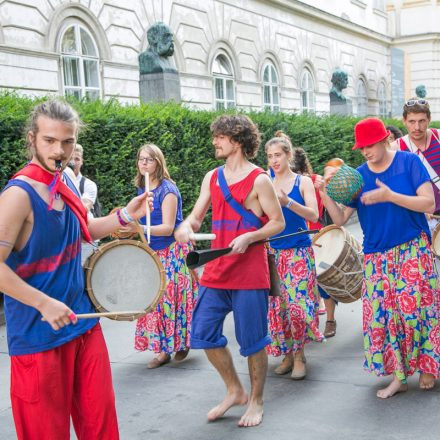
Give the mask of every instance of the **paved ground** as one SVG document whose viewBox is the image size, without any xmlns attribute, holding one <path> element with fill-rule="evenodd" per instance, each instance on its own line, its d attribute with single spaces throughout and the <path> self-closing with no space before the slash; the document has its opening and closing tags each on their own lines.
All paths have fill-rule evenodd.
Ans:
<svg viewBox="0 0 440 440">
<path fill-rule="evenodd" d="M 351 304 L 341 304 L 337 310 L 338 334 L 324 343 L 310 345 L 306 348 L 308 372 L 306 380 L 298 382 L 273 374 L 279 360 L 270 357 L 265 393 L 265 414 L 263 424 L 255 428 L 238 428 L 236 425 L 242 413 L 243 408 L 233 408 L 225 419 L 207 424 L 204 414 L 224 396 L 223 384 L 201 351 L 192 351 L 188 359 L 179 364 L 171 363 L 159 369 L 149 371 L 145 365 L 152 357 L 151 353 L 135 353 L 133 347 L 134 323 L 102 321 L 110 353 L 120 426 L 121 439 L 176 440 L 212 440 L 235 439 L 245 440 L 288 439 L 314 440 L 329 439 L 338 440 L 369 439 L 386 440 L 439 439 L 438 417 L 440 405 L 440 385 L 432 392 L 418 391 L 416 378 L 409 379 L 410 390 L 385 401 L 378 400 L 375 395 L 377 389 L 387 383 L 388 379 L 379 379 L 362 370 L 361 305 L 359 301 Z M 0 326 L 0 440 L 15 439 L 9 397 L 9 364 L 5 340 L 5 328 Z M 224 328 L 243 384 L 249 386 L 246 360 L 240 357 L 233 333 L 233 322 L 229 317 Z M 350 229 L 359 237 L 357 224 Z"/>
</svg>

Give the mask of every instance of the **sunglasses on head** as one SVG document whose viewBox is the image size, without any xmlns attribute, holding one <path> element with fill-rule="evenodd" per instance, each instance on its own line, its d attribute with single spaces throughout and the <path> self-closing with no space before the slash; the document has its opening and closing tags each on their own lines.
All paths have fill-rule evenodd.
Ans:
<svg viewBox="0 0 440 440">
<path fill-rule="evenodd" d="M 422 105 L 429 105 L 428 101 L 424 99 L 413 99 L 406 101 L 405 105 L 408 106 L 413 106 L 417 104 Z"/>
</svg>

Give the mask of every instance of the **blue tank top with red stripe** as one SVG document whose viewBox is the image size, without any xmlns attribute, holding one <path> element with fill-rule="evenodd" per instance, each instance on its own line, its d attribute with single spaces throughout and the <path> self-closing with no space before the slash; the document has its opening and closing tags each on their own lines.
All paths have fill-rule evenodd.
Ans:
<svg viewBox="0 0 440 440">
<path fill-rule="evenodd" d="M 5 188 L 16 185 L 28 193 L 34 216 L 33 229 L 26 245 L 21 251 L 12 251 L 5 263 L 28 284 L 69 306 L 76 313 L 86 313 L 95 311 L 85 290 L 84 274 L 81 264 L 81 237 L 79 221 L 67 204 L 62 211 L 48 209 L 48 205 L 38 194 L 30 184 L 19 179 L 10 181 Z M 41 315 L 36 309 L 5 295 L 4 301 L 9 355 L 29 354 L 45 351 L 64 344 L 89 330 L 97 323 L 96 319 L 79 320 L 76 325 L 68 325 L 57 331 L 53 330 L 47 322 L 41 321 Z M 73 184 L 68 178 L 66 184 L 76 193 L 78 193 Z"/>
</svg>

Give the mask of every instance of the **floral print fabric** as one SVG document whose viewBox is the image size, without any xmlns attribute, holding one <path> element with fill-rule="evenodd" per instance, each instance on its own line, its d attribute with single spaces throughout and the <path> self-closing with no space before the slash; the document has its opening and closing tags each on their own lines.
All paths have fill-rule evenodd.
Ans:
<svg viewBox="0 0 440 440">
<path fill-rule="evenodd" d="M 394 374 L 400 381 L 417 372 L 429 373 L 439 378 L 440 352 L 440 330 L 438 318 L 439 308 L 439 292 L 437 288 L 437 277 L 433 270 L 433 259 L 427 237 L 423 232 L 420 237 L 395 247 L 383 253 L 366 254 L 364 258 L 364 281 L 362 298 L 363 304 L 363 327 L 365 358 L 364 367 L 379 376 Z"/>
<path fill-rule="evenodd" d="M 318 316 L 319 300 L 317 288 L 315 265 L 312 247 L 308 247 L 285 249 L 275 249 L 269 246 L 268 249 L 269 253 L 274 254 L 277 268 L 281 283 L 281 297 L 270 297 L 268 317 L 270 334 L 273 342 L 265 348 L 270 355 L 278 356 L 293 353 L 303 348 L 306 342 L 315 341 L 321 341 L 325 338 L 319 330 L 319 320 Z"/>
<path fill-rule="evenodd" d="M 167 248 L 156 251 L 165 270 L 166 280 L 166 290 L 156 310 L 138 319 L 135 334 L 135 349 L 140 351 L 151 350 L 156 353 L 164 352 L 170 354 L 190 347 L 190 326 L 198 290 L 198 282 L 186 265 L 185 260 L 190 248 L 190 244 L 180 244 L 175 242 Z"/>
</svg>

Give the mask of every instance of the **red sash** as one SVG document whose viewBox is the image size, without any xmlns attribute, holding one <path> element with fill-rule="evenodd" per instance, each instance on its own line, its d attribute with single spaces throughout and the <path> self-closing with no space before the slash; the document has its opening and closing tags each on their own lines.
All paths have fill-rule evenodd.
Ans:
<svg viewBox="0 0 440 440">
<path fill-rule="evenodd" d="M 13 179 L 19 176 L 25 176 L 31 179 L 44 184 L 48 186 L 50 190 L 49 210 L 52 210 L 53 198 L 56 193 L 60 194 L 62 199 L 70 208 L 79 221 L 82 235 L 85 241 L 89 242 L 93 241 L 87 226 L 88 220 L 87 211 L 79 198 L 65 183 L 60 180 L 60 176 L 57 171 L 54 175 L 33 163 L 29 163 L 28 165 L 14 175 Z"/>
</svg>

